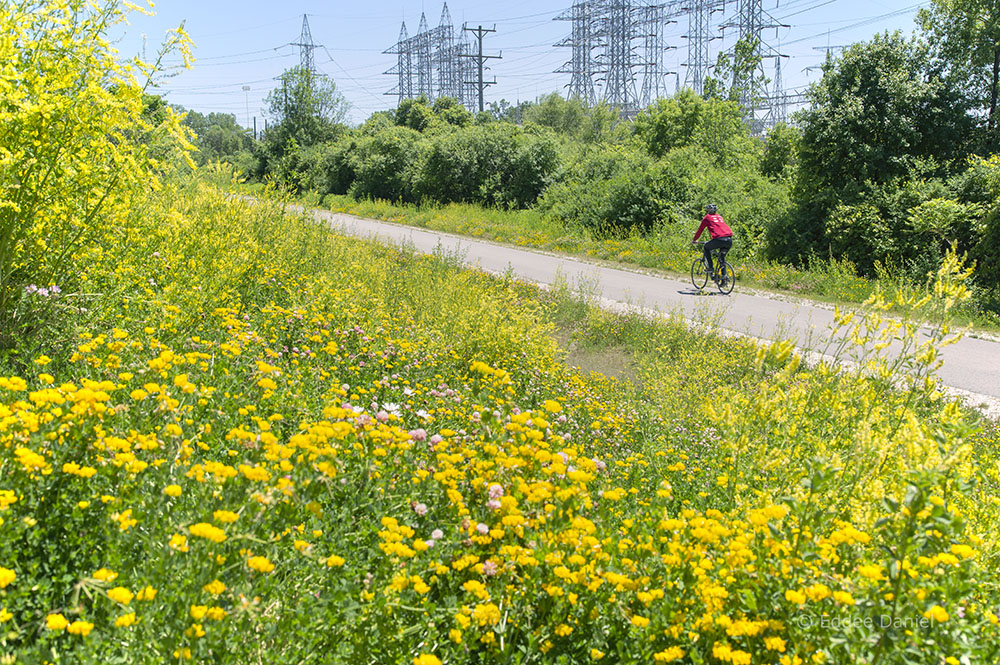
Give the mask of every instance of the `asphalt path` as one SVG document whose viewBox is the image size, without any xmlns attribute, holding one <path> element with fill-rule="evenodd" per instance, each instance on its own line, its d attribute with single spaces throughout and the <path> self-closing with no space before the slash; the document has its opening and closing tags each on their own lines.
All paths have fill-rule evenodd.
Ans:
<svg viewBox="0 0 1000 665">
<path fill-rule="evenodd" d="M 440 251 L 460 257 L 462 263 L 493 273 L 511 272 L 519 278 L 543 284 L 562 282 L 594 289 L 605 303 L 645 308 L 667 313 L 677 313 L 694 322 L 701 322 L 730 332 L 768 340 L 789 339 L 806 352 L 822 352 L 828 341 L 834 318 L 833 308 L 813 303 L 750 292 L 738 283 L 730 296 L 719 294 L 711 283 L 700 293 L 689 280 L 652 275 L 636 271 L 613 268 L 573 258 L 418 228 L 321 210 L 309 210 L 310 214 L 342 233 L 410 247 L 421 253 Z M 995 413 L 1000 402 L 1000 341 L 967 335 L 941 352 L 944 363 L 938 372 L 941 382 L 974 403 L 983 402 Z M 692 260 L 698 256 L 693 249 Z"/>
</svg>

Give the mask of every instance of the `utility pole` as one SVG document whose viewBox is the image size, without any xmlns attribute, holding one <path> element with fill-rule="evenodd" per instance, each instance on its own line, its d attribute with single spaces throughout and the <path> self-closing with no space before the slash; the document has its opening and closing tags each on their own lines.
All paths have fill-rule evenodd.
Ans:
<svg viewBox="0 0 1000 665">
<path fill-rule="evenodd" d="M 476 28 L 468 28 L 463 26 L 463 30 L 473 33 L 476 36 L 478 44 L 478 49 L 476 54 L 463 55 L 463 57 L 473 58 L 477 64 L 478 72 L 477 81 L 473 83 L 476 87 L 478 91 L 478 104 L 480 113 L 484 111 L 484 91 L 486 86 L 496 84 L 495 76 L 493 81 L 484 81 L 484 63 L 489 59 L 498 59 L 502 58 L 502 51 L 500 55 L 483 55 L 483 39 L 486 34 L 496 32 L 495 27 L 492 29 L 484 29 L 481 25 Z"/>
<path fill-rule="evenodd" d="M 242 89 L 245 93 L 247 122 L 249 126 L 250 120 L 249 107 L 248 94 L 251 87 L 247 85 L 242 85 Z"/>
</svg>

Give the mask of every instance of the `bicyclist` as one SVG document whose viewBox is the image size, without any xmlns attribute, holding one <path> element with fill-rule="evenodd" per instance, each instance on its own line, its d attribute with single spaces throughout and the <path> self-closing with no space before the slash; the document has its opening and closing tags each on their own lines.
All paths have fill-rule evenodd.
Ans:
<svg viewBox="0 0 1000 665">
<path fill-rule="evenodd" d="M 711 239 L 704 246 L 703 250 L 710 274 L 714 274 L 713 262 L 711 254 L 712 250 L 719 248 L 721 252 L 726 253 L 732 248 L 733 238 L 733 232 L 718 213 L 718 207 L 714 204 L 708 204 L 705 208 L 706 213 L 693 239 L 692 244 L 696 243 L 702 232 L 707 228 Z"/>
</svg>

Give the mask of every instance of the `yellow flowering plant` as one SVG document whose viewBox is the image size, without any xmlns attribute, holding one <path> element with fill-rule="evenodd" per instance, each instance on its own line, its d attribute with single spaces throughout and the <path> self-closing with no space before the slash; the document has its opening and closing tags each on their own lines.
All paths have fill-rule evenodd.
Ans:
<svg viewBox="0 0 1000 665">
<path fill-rule="evenodd" d="M 4 332 L 0 344 L 9 350 L 56 303 L 79 286 L 75 268 L 86 264 L 86 257 L 100 251 L 99 240 L 119 229 L 134 192 L 156 187 L 160 164 L 155 157 L 170 157 L 192 147 L 179 123 L 179 116 L 168 108 L 163 123 L 156 128 L 144 110 L 144 90 L 161 66 L 121 60 L 107 35 L 111 28 L 126 21 L 127 10 L 115 1 L 89 3 L 78 0 L 18 0 L 0 5 L 0 97 L 6 101 L 0 110 L 0 329 Z M 190 41 L 181 27 L 170 34 L 165 52 L 180 51 L 188 61 Z"/>
</svg>

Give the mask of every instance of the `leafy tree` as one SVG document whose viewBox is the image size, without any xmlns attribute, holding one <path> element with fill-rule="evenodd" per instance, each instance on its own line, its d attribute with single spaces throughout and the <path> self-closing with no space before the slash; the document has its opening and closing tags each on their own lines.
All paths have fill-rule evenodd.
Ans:
<svg viewBox="0 0 1000 665">
<path fill-rule="evenodd" d="M 801 133 L 798 128 L 782 123 L 778 123 L 768 132 L 760 167 L 763 175 L 776 179 L 789 177 L 797 163 L 798 146 L 801 139 Z"/>
<path fill-rule="evenodd" d="M 280 156 L 287 152 L 291 144 L 304 147 L 334 139 L 342 130 L 349 106 L 337 89 L 333 81 L 306 68 L 294 67 L 284 72 L 280 77 L 280 85 L 270 92 L 266 99 L 269 115 L 274 124 L 265 135 L 265 141 L 268 145 L 270 153 Z"/>
<path fill-rule="evenodd" d="M 395 124 L 418 131 L 423 131 L 429 127 L 433 120 L 433 111 L 425 95 L 421 95 L 416 98 L 403 99 L 396 111 L 395 120 Z"/>
<path fill-rule="evenodd" d="M 903 233 L 905 208 L 887 204 L 875 210 L 841 210 L 831 226 L 826 219 L 837 205 L 870 204 L 874 198 L 893 201 L 893 191 L 911 180 L 935 176 L 963 155 L 964 141 L 973 124 L 954 81 L 931 70 L 928 46 L 918 39 L 908 39 L 898 32 L 876 35 L 871 41 L 854 44 L 836 57 L 829 57 L 823 67 L 824 77 L 809 88 L 812 106 L 800 114 L 799 168 L 793 191 L 797 205 L 794 213 L 768 230 L 772 257 L 795 261 L 827 254 L 833 244 L 855 254 L 849 257 L 861 267 L 884 250 L 868 243 L 882 243 L 885 233 L 860 231 L 858 224 L 871 223 L 893 234 Z"/>
<path fill-rule="evenodd" d="M 217 113 L 202 114 L 196 111 L 187 111 L 183 123 L 195 132 L 196 137 L 194 142 L 198 149 L 195 160 L 202 164 L 219 160 L 230 160 L 238 154 L 251 148 L 252 140 L 247 131 L 238 124 L 235 116 L 231 114 Z"/>
<path fill-rule="evenodd" d="M 356 176 L 352 156 L 357 147 L 358 138 L 349 133 L 337 141 L 317 146 L 317 158 L 309 176 L 309 186 L 321 195 L 332 194 L 342 195 L 348 192 Z"/>
<path fill-rule="evenodd" d="M 551 180 L 559 164 L 559 157 L 550 131 L 532 132 L 510 124 L 496 122 L 481 126 L 475 126 L 437 134 L 431 139 L 417 169 L 414 187 L 417 198 L 428 197 L 442 202 L 457 201 L 477 202 L 488 206 L 525 207 L 532 205 Z"/>
<path fill-rule="evenodd" d="M 602 102 L 589 107 L 581 100 L 577 98 L 565 99 L 557 93 L 552 93 L 541 98 L 537 104 L 522 104 L 517 108 L 517 113 L 512 109 L 510 115 L 515 115 L 526 123 L 531 123 L 550 128 L 566 136 L 575 138 L 586 143 L 595 143 L 616 140 L 626 135 L 627 126 L 620 122 L 620 115 L 616 109 Z"/>
<path fill-rule="evenodd" d="M 553 129 L 564 134 L 575 134 L 582 125 L 587 114 L 587 109 L 582 101 L 576 98 L 565 99 L 557 93 L 552 93 L 541 98 L 537 104 L 525 108 L 523 114 L 523 122 L 530 122 Z"/>
<path fill-rule="evenodd" d="M 450 97 L 440 97 L 434 101 L 433 109 L 435 116 L 448 125 L 463 127 L 470 125 L 474 117 L 472 113 L 459 103 L 457 99 Z"/>
<path fill-rule="evenodd" d="M 1000 253 L 996 250 L 1000 243 L 1000 156 L 994 155 L 988 158 L 975 158 L 971 160 L 968 169 L 951 180 L 950 184 L 955 198 L 966 205 L 966 218 L 971 226 L 971 238 L 974 245 L 970 253 L 977 263 L 975 278 L 977 283 L 993 290 L 994 302 L 1000 306 Z"/>
<path fill-rule="evenodd" d="M 431 104 L 424 94 L 414 98 L 404 99 L 400 104 L 395 113 L 395 124 L 422 132 L 435 130 L 445 127 L 454 126 L 465 127 L 472 123 L 474 116 L 455 99 L 450 97 L 440 97 Z"/>
<path fill-rule="evenodd" d="M 352 151 L 348 167 L 354 173 L 354 180 L 349 192 L 357 198 L 378 199 L 396 201 L 413 201 L 412 189 L 413 171 L 420 157 L 421 133 L 405 126 L 391 126 L 373 135 L 360 137 Z"/>
<path fill-rule="evenodd" d="M 741 90 L 748 90 L 743 101 L 751 108 L 762 102 L 759 92 L 766 81 L 760 67 L 762 59 L 760 52 L 760 40 L 744 38 L 739 40 L 734 47 L 732 59 L 727 53 L 720 53 L 712 76 L 706 78 L 704 89 L 705 99 L 719 99 L 735 102 L 741 102 Z M 727 88 L 726 81 L 733 82 Z"/>
<path fill-rule="evenodd" d="M 645 152 L 621 146 L 591 148 L 585 157 L 572 166 L 566 179 L 548 189 L 539 204 L 540 208 L 555 218 L 582 226 L 598 237 L 603 237 L 647 232 L 663 221 L 665 212 L 658 187 L 661 173 L 661 166 Z"/>
<path fill-rule="evenodd" d="M 814 201 L 844 189 L 860 191 L 866 182 L 877 183 L 908 175 L 921 158 L 931 158 L 946 163 L 960 155 L 964 136 L 971 124 L 960 94 L 948 80 L 929 71 L 928 51 L 921 41 L 906 39 L 898 33 L 877 35 L 869 42 L 856 43 L 825 64 L 823 78 L 811 87 L 809 93 L 812 104 L 799 118 L 803 131 L 800 154 L 800 196 Z"/>
<path fill-rule="evenodd" d="M 397 112 L 394 110 L 384 110 L 372 113 L 359 128 L 360 132 L 365 135 L 373 135 L 387 128 L 396 124 Z"/>
<path fill-rule="evenodd" d="M 634 124 L 634 133 L 650 154 L 656 156 L 663 156 L 672 149 L 694 145 L 707 149 L 719 159 L 729 162 L 732 158 L 748 150 L 748 130 L 742 118 L 742 113 L 737 103 L 718 99 L 706 100 L 690 89 L 684 89 L 672 98 L 662 98 L 639 113 Z"/>
<path fill-rule="evenodd" d="M 935 65 L 946 74 L 967 88 L 974 107 L 985 113 L 988 145 L 995 150 L 1000 144 L 1000 124 L 997 117 L 998 94 L 1000 85 L 1000 3 L 996 0 L 931 0 L 931 8 L 920 10 L 918 20 L 934 49 L 936 58 Z"/>
<path fill-rule="evenodd" d="M 509 122 L 515 124 L 522 124 L 525 110 L 533 106 L 534 102 L 526 101 L 520 102 L 515 105 L 510 104 L 506 99 L 502 99 L 498 102 L 491 102 L 488 106 L 486 112 L 492 115 L 496 121 L 500 121 Z"/>
</svg>

